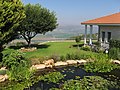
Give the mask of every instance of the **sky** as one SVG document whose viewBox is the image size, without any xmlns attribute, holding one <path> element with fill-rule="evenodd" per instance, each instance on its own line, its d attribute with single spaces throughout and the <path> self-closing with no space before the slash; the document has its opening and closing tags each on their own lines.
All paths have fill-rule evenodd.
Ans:
<svg viewBox="0 0 120 90">
<path fill-rule="evenodd" d="M 21 1 L 25 4 L 31 3 L 32 4 L 36 4 L 38 3 L 42 5 L 42 6 L 47 8 L 56 13 L 56 18 L 57 16 L 58 20 L 59 25 L 80 25 L 80 23 L 84 21 L 89 20 L 103 16 L 104 16 L 115 13 L 120 12 L 120 0 L 23 0 Z"/>
</svg>

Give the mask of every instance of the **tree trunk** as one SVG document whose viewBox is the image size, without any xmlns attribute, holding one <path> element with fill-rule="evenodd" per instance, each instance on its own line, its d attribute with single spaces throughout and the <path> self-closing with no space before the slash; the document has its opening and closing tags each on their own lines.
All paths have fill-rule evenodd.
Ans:
<svg viewBox="0 0 120 90">
<path fill-rule="evenodd" d="M 31 40 L 30 38 L 27 42 L 28 44 L 28 48 L 30 48 L 31 44 Z"/>
</svg>

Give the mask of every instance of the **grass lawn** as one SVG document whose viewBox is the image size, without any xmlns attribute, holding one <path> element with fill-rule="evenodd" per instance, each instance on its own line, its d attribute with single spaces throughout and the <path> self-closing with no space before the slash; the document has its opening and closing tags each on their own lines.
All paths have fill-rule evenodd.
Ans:
<svg viewBox="0 0 120 90">
<path fill-rule="evenodd" d="M 36 57 L 49 56 L 54 54 L 55 55 L 66 55 L 64 54 L 75 52 L 79 50 L 76 48 L 70 48 L 70 46 L 77 44 L 74 42 L 51 42 L 49 43 L 48 43 L 39 48 L 38 49 L 37 51 L 29 52 L 26 53 L 26 56 L 30 58 L 32 57 Z"/>
<path fill-rule="evenodd" d="M 53 54 L 60 55 L 64 55 L 68 53 L 78 52 L 77 51 L 79 50 L 75 47 L 70 48 L 70 46 L 76 45 L 76 42 L 50 42 L 45 44 L 39 45 L 37 50 L 32 52 L 25 52 L 27 58 L 37 57 L 41 57 L 53 55 Z M 8 48 L 4 50 L 3 53 L 9 53 L 15 50 L 19 50 L 15 48 Z"/>
<path fill-rule="evenodd" d="M 92 52 L 80 50 L 78 50 L 76 43 L 77 42 L 48 42 L 48 43 L 37 46 L 38 49 L 36 51 L 30 52 L 25 52 L 26 59 L 27 58 L 35 58 L 48 57 L 52 55 L 59 55 L 59 56 L 68 54 L 69 52 L 69 54 L 72 53 L 77 53 L 75 52 L 80 53 L 94 53 Z M 4 50 L 3 53 L 9 53 L 15 50 L 18 50 L 19 47 L 15 48 L 17 47 L 13 48 L 9 48 Z M 80 44 L 82 47 L 83 43 L 83 42 L 81 42 Z"/>
</svg>

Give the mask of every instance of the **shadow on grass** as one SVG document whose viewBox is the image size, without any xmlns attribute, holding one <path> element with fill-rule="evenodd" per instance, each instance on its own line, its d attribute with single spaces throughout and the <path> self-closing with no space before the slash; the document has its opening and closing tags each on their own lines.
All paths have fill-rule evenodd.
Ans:
<svg viewBox="0 0 120 90">
<path fill-rule="evenodd" d="M 71 45 L 74 47 L 78 47 L 78 45 L 76 43 L 75 45 Z M 79 44 L 79 47 L 81 47 L 85 44 Z"/>
<path fill-rule="evenodd" d="M 40 49 L 47 48 L 51 45 L 44 44 L 40 45 L 36 44 L 31 44 L 31 47 L 37 47 L 37 49 Z M 12 46 L 8 47 L 11 49 L 15 49 L 15 50 L 19 49 L 23 47 L 28 48 L 28 46 L 26 45 L 22 45 L 24 46 Z"/>
</svg>

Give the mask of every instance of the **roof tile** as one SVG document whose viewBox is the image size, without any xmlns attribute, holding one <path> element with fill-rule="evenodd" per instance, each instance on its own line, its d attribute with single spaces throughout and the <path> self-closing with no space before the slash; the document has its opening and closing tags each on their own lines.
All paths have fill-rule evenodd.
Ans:
<svg viewBox="0 0 120 90">
<path fill-rule="evenodd" d="M 102 25 L 107 24 L 120 24 L 120 12 L 118 13 L 117 13 L 110 15 L 98 18 L 91 20 L 86 21 L 81 23 L 82 24 L 93 24 L 91 25 L 96 24 L 104 24 Z"/>
</svg>

